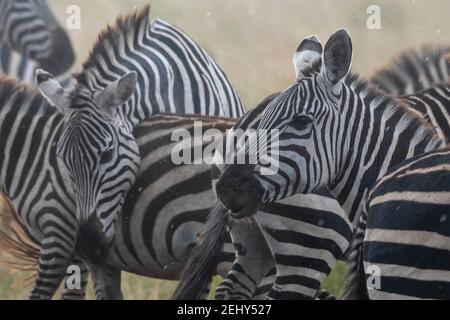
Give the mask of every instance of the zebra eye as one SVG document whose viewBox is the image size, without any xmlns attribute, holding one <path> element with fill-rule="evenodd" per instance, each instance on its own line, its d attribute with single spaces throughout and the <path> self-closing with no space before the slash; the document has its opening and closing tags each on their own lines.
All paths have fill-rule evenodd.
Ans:
<svg viewBox="0 0 450 320">
<path fill-rule="evenodd" d="M 114 153 L 113 149 L 110 149 L 102 153 L 100 160 L 100 163 L 103 164 L 110 162 L 113 158 Z"/>
<path fill-rule="evenodd" d="M 304 115 L 302 115 L 297 117 L 292 121 L 292 125 L 295 129 L 299 130 L 303 130 L 307 128 L 308 126 L 312 124 L 313 120 L 312 118 Z"/>
</svg>

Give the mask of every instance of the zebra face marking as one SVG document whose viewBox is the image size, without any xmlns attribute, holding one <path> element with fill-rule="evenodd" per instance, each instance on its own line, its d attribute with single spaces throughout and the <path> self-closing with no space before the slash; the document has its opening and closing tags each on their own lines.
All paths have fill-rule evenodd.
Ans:
<svg viewBox="0 0 450 320">
<path fill-rule="evenodd" d="M 114 225 L 116 216 L 120 211 L 126 195 L 135 181 L 140 163 L 139 149 L 132 132 L 118 120 L 117 109 L 133 94 L 136 83 L 136 74 L 130 73 L 110 85 L 102 91 L 93 93 L 80 83 L 72 94 L 61 93 L 61 89 L 52 76 L 42 70 L 37 73 L 37 80 L 41 91 L 50 102 L 64 112 L 65 118 L 58 141 L 57 154 L 62 161 L 72 182 L 76 207 L 76 215 L 80 226 L 77 245 L 77 249 L 80 254 L 92 263 L 98 264 L 106 260 L 115 232 Z M 95 245 L 83 240 L 92 238 L 97 235 Z"/>
<path fill-rule="evenodd" d="M 338 148 L 329 146 L 336 146 L 335 130 L 340 117 L 344 88 L 344 80 L 350 68 L 351 63 L 352 47 L 350 38 L 346 30 L 338 30 L 327 43 L 322 56 L 317 55 L 322 50 L 317 38 L 307 38 L 299 47 L 294 59 L 298 79 L 289 87 L 273 99 L 262 112 L 258 131 L 277 136 L 279 147 L 279 168 L 273 175 L 264 175 L 261 170 L 264 166 L 260 157 L 256 165 L 243 165 L 231 164 L 226 166 L 216 186 L 218 196 L 225 206 L 236 213 L 238 217 L 254 214 L 263 204 L 283 199 L 298 193 L 310 193 L 328 185 L 335 175 L 334 159 Z M 248 154 L 248 150 L 258 150 L 257 139 L 253 140 L 236 152 Z M 302 54 L 301 50 L 307 50 L 310 54 Z"/>
</svg>

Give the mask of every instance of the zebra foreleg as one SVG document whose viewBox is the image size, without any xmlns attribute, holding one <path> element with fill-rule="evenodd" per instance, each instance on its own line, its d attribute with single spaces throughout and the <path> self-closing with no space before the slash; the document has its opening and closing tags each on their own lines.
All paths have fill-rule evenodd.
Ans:
<svg viewBox="0 0 450 320">
<path fill-rule="evenodd" d="M 122 300 L 123 296 L 121 290 L 121 270 L 116 269 L 107 265 L 101 266 L 97 266 L 89 264 L 88 268 L 90 272 L 94 283 L 94 287 L 95 295 L 97 300 Z"/>
<path fill-rule="evenodd" d="M 75 239 L 68 238 L 67 235 L 63 235 L 59 229 L 50 227 L 44 234 L 45 236 L 41 243 L 41 248 L 37 276 L 29 298 L 33 300 L 38 300 L 51 299 L 54 295 L 61 282 L 65 277 L 67 268 L 72 260 L 74 255 Z"/>
<path fill-rule="evenodd" d="M 66 271 L 67 275 L 64 284 L 64 289 L 61 298 L 63 300 L 85 300 L 86 289 L 89 273 L 86 265 L 80 258 L 75 258 L 70 265 Z"/>
<path fill-rule="evenodd" d="M 275 266 L 271 269 L 269 271 L 265 276 L 264 278 L 258 286 L 252 298 L 252 300 L 265 300 L 274 284 L 276 279 L 276 266 L 274 265 Z"/>
</svg>

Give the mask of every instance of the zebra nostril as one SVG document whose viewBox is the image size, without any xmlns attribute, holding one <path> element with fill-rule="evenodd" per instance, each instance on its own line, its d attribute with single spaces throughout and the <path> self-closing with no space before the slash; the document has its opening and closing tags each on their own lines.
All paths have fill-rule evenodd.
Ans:
<svg viewBox="0 0 450 320">
<path fill-rule="evenodd" d="M 243 177 L 237 178 L 237 186 L 239 187 L 243 187 L 247 185 L 250 181 L 250 177 L 245 176 Z"/>
</svg>

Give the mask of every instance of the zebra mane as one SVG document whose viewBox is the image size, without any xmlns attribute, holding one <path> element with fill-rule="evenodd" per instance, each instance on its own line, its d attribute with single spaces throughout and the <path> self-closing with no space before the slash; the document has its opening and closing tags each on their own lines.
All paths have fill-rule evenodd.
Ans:
<svg viewBox="0 0 450 320">
<path fill-rule="evenodd" d="M 93 85 L 89 81 L 89 74 L 99 68 L 99 61 L 103 61 L 103 58 L 108 57 L 112 54 L 110 51 L 127 46 L 126 42 L 130 37 L 134 38 L 135 34 L 141 30 L 142 25 L 148 26 L 149 24 L 150 5 L 148 4 L 134 11 L 127 15 L 118 17 L 114 25 L 109 25 L 102 31 L 101 31 L 95 44 L 89 55 L 88 59 L 83 64 L 83 71 L 75 76 L 78 84 L 84 85 L 88 87 Z"/>
<path fill-rule="evenodd" d="M 450 53 L 450 45 L 446 45 L 426 44 L 419 48 L 406 49 L 393 58 L 382 67 L 379 68 L 370 78 L 370 82 L 382 87 L 384 80 L 382 79 L 387 79 L 395 77 L 398 74 L 402 73 L 402 70 L 412 70 L 425 71 L 430 70 L 430 66 L 437 66 L 445 61 L 449 69 L 450 67 L 449 55 Z M 411 79 L 417 81 L 420 79 Z M 414 73 L 410 75 L 413 76 Z"/>
<path fill-rule="evenodd" d="M 430 137 L 434 145 L 439 145 L 443 143 L 440 138 L 437 137 L 437 133 L 430 120 L 429 119 L 425 119 L 410 111 L 410 109 L 405 102 L 392 95 L 387 93 L 381 89 L 375 84 L 364 79 L 354 72 L 350 72 L 346 77 L 345 82 L 346 86 L 353 89 L 357 94 L 361 94 L 369 101 L 374 100 L 384 104 L 386 108 L 390 108 L 392 112 L 400 112 L 402 115 L 402 121 L 415 124 L 415 126 L 425 128 L 418 134 Z M 304 77 L 310 77 L 316 74 L 320 73 L 322 61 L 318 60 L 302 72 Z M 446 59 L 450 59 L 447 55 Z"/>
<path fill-rule="evenodd" d="M 17 103 L 16 108 L 20 108 L 25 104 L 24 102 L 33 104 L 33 108 L 35 112 L 42 111 L 48 113 L 56 113 L 55 109 L 51 107 L 45 98 L 33 87 L 27 85 L 15 79 L 0 74 L 0 109 L 4 107 L 9 99 L 14 98 L 22 103 Z"/>
</svg>

